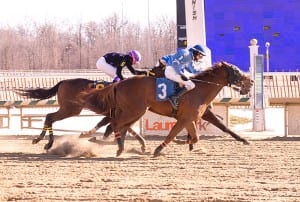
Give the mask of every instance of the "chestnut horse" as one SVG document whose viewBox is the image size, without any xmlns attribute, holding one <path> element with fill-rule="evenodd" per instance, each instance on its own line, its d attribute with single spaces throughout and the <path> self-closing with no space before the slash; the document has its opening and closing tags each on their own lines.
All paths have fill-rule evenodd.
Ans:
<svg viewBox="0 0 300 202">
<path fill-rule="evenodd" d="M 28 98 L 41 100 L 50 98 L 51 97 L 57 95 L 59 107 L 58 111 L 51 113 L 47 114 L 42 131 L 37 138 L 33 139 L 32 143 L 35 144 L 44 138 L 47 131 L 49 131 L 49 142 L 43 147 L 47 150 L 51 148 L 54 140 L 54 136 L 52 126 L 54 122 L 68 118 L 74 116 L 79 115 L 83 108 L 83 106 L 79 105 L 76 101 L 77 97 L 80 93 L 84 91 L 88 91 L 94 88 L 102 88 L 112 83 L 103 81 L 97 81 L 79 78 L 75 79 L 69 79 L 63 80 L 57 83 L 54 87 L 47 89 L 43 88 L 29 89 L 20 89 L 15 92 L 21 95 Z M 211 110 L 212 109 L 208 108 L 207 109 L 201 118 L 211 123 L 217 127 L 224 132 L 229 133 L 233 137 L 238 140 L 240 140 L 238 135 L 236 134 L 223 124 Z M 99 128 L 111 122 L 112 117 L 106 116 L 92 129 L 86 133 L 82 133 L 81 136 L 84 137 L 90 136 L 96 132 Z M 147 72 L 149 76 L 160 77 L 164 77 L 164 72 L 165 64 L 159 63 L 160 64 Z M 145 141 L 143 137 L 130 128 L 127 130 L 140 142 L 142 151 L 145 151 Z M 113 132 L 113 130 L 109 124 L 103 136 L 106 137 Z M 190 150 L 192 150 L 192 144 L 190 144 Z M 241 140 L 245 141 L 246 144 L 246 140 Z M 100 113 L 104 115 L 106 114 Z"/>
<path fill-rule="evenodd" d="M 136 76 L 125 80 L 115 85 L 109 86 L 103 89 L 95 90 L 81 94 L 79 101 L 86 108 L 97 113 L 105 113 L 112 112 L 111 126 L 117 134 L 116 137 L 120 140 L 124 140 L 126 132 L 130 126 L 142 117 L 148 108 L 153 112 L 170 117 L 174 115 L 172 105 L 167 101 L 156 101 L 156 94 L 155 77 Z M 242 95 L 248 94 L 253 84 L 250 78 L 234 65 L 225 62 L 221 62 L 216 64 L 212 67 L 191 78 L 195 84 L 195 88 L 184 95 L 183 96 L 175 118 L 177 119 L 176 123 L 172 128 L 163 143 L 156 148 L 153 156 L 158 156 L 163 148 L 172 141 L 181 130 L 185 127 L 191 137 L 189 141 L 180 140 L 176 140 L 177 143 L 187 144 L 193 144 L 198 141 L 198 137 L 196 133 L 196 129 L 195 122 L 201 118 L 206 111 L 208 106 L 224 86 L 231 86 L 239 89 Z M 124 148 L 124 141 L 118 141 L 118 147 L 117 156 L 123 152 Z M 248 145 L 247 140 L 235 134 L 234 138 Z"/>
</svg>

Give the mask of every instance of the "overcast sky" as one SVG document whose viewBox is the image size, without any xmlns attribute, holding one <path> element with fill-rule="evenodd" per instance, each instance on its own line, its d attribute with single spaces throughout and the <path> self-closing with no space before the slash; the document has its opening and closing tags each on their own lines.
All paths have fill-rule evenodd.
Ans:
<svg viewBox="0 0 300 202">
<path fill-rule="evenodd" d="M 8 25 L 13 26 L 21 24 L 24 24 L 29 21 L 40 22 L 53 22 L 57 23 L 66 22 L 75 23 L 91 21 L 99 21 L 116 13 L 120 16 L 122 16 L 122 9 L 124 18 L 134 23 L 140 23 L 143 25 L 147 25 L 148 21 L 148 0 L 3 0 L 0 4 L 0 26 Z M 158 19 L 161 17 L 167 17 L 176 21 L 176 0 L 149 0 L 149 12 L 150 22 Z"/>
</svg>

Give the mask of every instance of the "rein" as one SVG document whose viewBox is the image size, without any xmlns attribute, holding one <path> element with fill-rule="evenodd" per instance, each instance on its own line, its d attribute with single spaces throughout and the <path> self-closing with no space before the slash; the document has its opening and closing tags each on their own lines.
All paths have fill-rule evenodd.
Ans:
<svg viewBox="0 0 300 202">
<path fill-rule="evenodd" d="M 213 82 L 206 81 L 198 79 L 189 79 L 193 81 L 200 82 L 210 84 L 218 86 L 222 86 L 223 88 L 223 85 Z M 229 84 L 226 86 L 233 88 L 233 90 L 238 91 L 239 91 L 241 90 L 237 87 L 231 86 L 231 84 Z"/>
<path fill-rule="evenodd" d="M 223 86 L 223 85 L 213 82 L 201 80 L 200 79 L 196 79 L 192 78 L 194 79 L 189 79 L 193 81 L 200 82 L 210 84 L 219 86 Z"/>
</svg>

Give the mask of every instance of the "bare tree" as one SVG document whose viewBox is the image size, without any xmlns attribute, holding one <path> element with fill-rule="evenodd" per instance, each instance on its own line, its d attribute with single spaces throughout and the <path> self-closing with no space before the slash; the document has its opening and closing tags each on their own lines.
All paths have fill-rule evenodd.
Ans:
<svg viewBox="0 0 300 202">
<path fill-rule="evenodd" d="M 157 59 L 163 55 L 175 51 L 176 43 L 176 24 L 164 17 L 151 25 L 151 30 L 143 28 L 138 24 L 131 23 L 126 20 L 120 18 L 116 13 L 112 15 L 101 22 L 94 22 L 80 23 L 76 26 L 68 24 L 63 24 L 62 27 L 58 25 L 50 23 L 38 24 L 33 22 L 28 26 L 21 25 L 16 27 L 12 27 L 0 28 L 0 69 L 82 69 L 95 68 L 95 64 L 98 58 L 108 52 L 126 52 L 132 49 L 137 49 L 143 54 L 142 66 L 151 66 L 156 63 Z M 151 50 L 151 55 L 148 54 L 149 46 L 148 40 L 150 40 Z"/>
</svg>

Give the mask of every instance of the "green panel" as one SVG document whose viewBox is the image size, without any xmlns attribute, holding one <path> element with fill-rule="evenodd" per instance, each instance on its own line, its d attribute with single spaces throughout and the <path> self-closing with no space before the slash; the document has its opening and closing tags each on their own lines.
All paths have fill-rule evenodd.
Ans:
<svg viewBox="0 0 300 202">
<path fill-rule="evenodd" d="M 222 98 L 220 102 L 228 102 L 233 98 Z"/>
<path fill-rule="evenodd" d="M 51 105 L 55 104 L 56 100 L 48 100 L 46 104 Z"/>
<path fill-rule="evenodd" d="M 7 101 L 0 101 L 0 105 L 5 105 Z"/>
<path fill-rule="evenodd" d="M 39 101 L 32 101 L 28 104 L 31 105 L 37 105 Z"/>
<path fill-rule="evenodd" d="M 14 105 L 16 106 L 21 105 L 23 101 L 14 101 Z"/>
<path fill-rule="evenodd" d="M 248 98 L 244 97 L 246 98 L 242 98 L 238 101 L 241 102 L 248 102 L 250 98 Z"/>
</svg>

